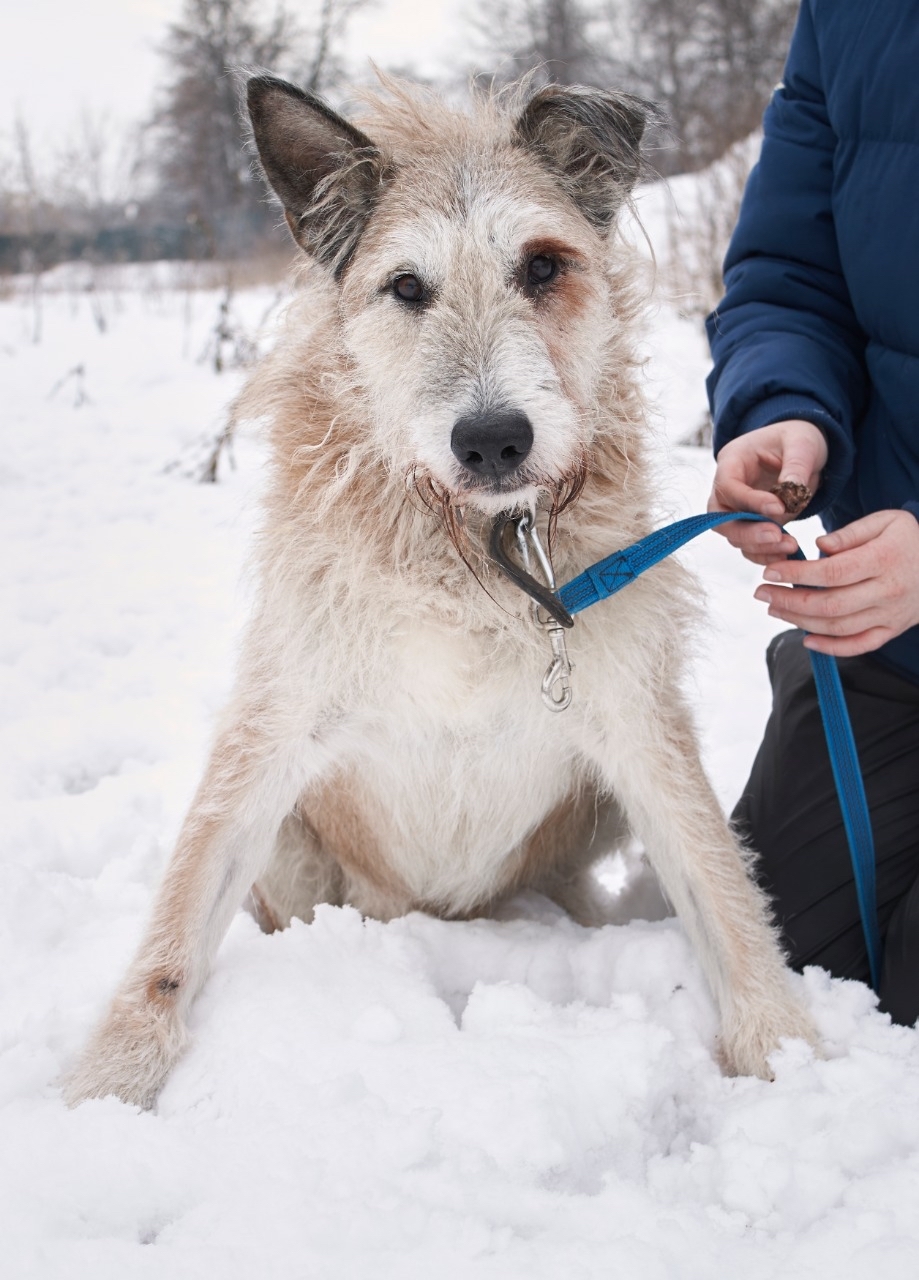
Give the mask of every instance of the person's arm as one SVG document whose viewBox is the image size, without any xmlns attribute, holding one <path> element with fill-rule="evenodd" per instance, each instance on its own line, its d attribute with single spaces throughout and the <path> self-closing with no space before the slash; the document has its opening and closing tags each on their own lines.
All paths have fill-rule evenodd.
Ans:
<svg viewBox="0 0 919 1280">
<path fill-rule="evenodd" d="M 725 297 L 707 324 L 715 364 L 708 381 L 719 467 L 712 505 L 717 509 L 736 509 L 724 499 L 735 480 L 742 477 L 755 496 L 744 494 L 747 506 L 771 515 L 776 507 L 767 490 L 780 479 L 792 479 L 815 490 L 815 497 L 804 514 L 814 514 L 832 503 L 853 469 L 853 425 L 863 413 L 867 395 L 863 334 L 855 318 L 840 262 L 832 214 L 833 163 L 836 144 L 822 89 L 822 69 L 808 1 L 804 0 L 791 46 L 783 80 L 765 113 L 762 155 L 750 178 L 725 264 Z M 769 534 L 728 524 L 728 536 L 745 547 L 769 538 Z M 809 474 L 800 469 L 817 462 Z M 797 474 L 788 475 L 789 460 Z"/>
<path fill-rule="evenodd" d="M 808 0 L 803 1 L 783 80 L 765 115 L 762 156 L 750 179 L 725 265 L 726 297 L 707 324 L 715 364 L 708 385 L 715 429 L 716 470 L 709 510 L 753 510 L 780 520 L 784 509 L 770 489 L 785 481 L 807 486 L 816 496 L 803 514 L 814 514 L 831 504 L 850 475 L 854 459 L 853 427 L 864 411 L 868 392 L 863 335 L 855 318 L 838 255 L 831 201 L 836 138 L 827 114 L 818 46 Z M 819 561 L 787 561 L 795 542 L 775 526 L 740 523 L 721 526 L 726 536 L 752 560 L 768 567 L 756 596 L 768 604 L 770 614 L 809 632 L 807 647 L 840 657 L 870 652 L 919 622 L 919 500 L 901 509 L 877 511 L 818 539 Z"/>
</svg>

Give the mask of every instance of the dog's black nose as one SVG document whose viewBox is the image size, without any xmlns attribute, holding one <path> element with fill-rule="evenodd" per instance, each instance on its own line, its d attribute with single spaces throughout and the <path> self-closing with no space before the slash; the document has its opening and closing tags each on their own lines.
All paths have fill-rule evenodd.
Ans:
<svg viewBox="0 0 919 1280">
<path fill-rule="evenodd" d="M 484 478 L 498 478 L 508 474 L 521 465 L 532 448 L 533 434 L 530 422 L 525 413 L 514 411 L 492 411 L 461 417 L 455 423 L 451 437 L 451 448 L 454 455 L 466 470 Z"/>
</svg>

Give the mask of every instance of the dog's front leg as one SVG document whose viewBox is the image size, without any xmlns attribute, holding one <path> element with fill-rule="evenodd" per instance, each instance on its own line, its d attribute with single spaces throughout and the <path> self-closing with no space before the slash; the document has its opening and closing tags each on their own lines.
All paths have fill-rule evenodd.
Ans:
<svg viewBox="0 0 919 1280">
<path fill-rule="evenodd" d="M 772 1078 L 768 1058 L 784 1037 L 801 1037 L 815 1044 L 816 1035 L 810 1019 L 793 995 L 766 901 L 748 873 L 746 857 L 729 828 L 703 770 L 691 720 L 674 688 L 661 698 L 658 683 L 654 703 L 609 707 L 613 722 L 633 726 L 627 737 L 594 723 L 595 761 L 625 809 L 632 829 L 641 840 L 665 892 L 684 925 L 705 970 L 720 1010 L 722 1026 L 720 1056 L 726 1072 Z"/>
<path fill-rule="evenodd" d="M 93 1034 L 63 1093 L 70 1106 L 84 1099 L 114 1094 L 127 1102 L 149 1107 L 185 1043 L 187 1010 L 205 978 L 215 952 L 245 894 L 268 860 L 281 820 L 293 806 L 303 786 L 325 763 L 314 740 L 305 735 L 287 736 L 267 726 L 265 713 L 240 707 L 233 724 L 219 736 L 157 896 L 147 932 L 106 1016 Z"/>
</svg>

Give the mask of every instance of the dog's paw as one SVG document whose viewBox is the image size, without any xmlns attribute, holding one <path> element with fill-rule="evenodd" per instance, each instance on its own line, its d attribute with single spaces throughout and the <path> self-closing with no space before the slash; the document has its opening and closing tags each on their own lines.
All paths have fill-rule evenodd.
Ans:
<svg viewBox="0 0 919 1280">
<path fill-rule="evenodd" d="M 774 1080 L 774 1072 L 769 1062 L 769 1057 L 780 1048 L 783 1040 L 802 1039 L 819 1054 L 819 1042 L 817 1032 L 809 1015 L 798 1003 L 789 997 L 786 1001 L 772 1003 L 764 1009 L 746 1009 L 725 1022 L 719 1042 L 718 1060 L 725 1075 L 751 1075 L 766 1080 Z"/>
<path fill-rule="evenodd" d="M 176 1011 L 150 1007 L 148 1003 L 119 997 L 113 1004 L 108 1014 L 92 1035 L 76 1067 L 64 1081 L 62 1093 L 65 1103 L 71 1108 L 90 1098 L 101 1098 L 114 1095 L 126 1103 L 149 1109 L 188 1039 L 185 1027 Z"/>
</svg>

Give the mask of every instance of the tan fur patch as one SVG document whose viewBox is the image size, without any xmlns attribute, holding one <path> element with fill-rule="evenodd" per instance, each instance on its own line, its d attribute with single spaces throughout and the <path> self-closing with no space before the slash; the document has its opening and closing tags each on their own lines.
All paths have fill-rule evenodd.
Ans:
<svg viewBox="0 0 919 1280">
<path fill-rule="evenodd" d="M 375 817 L 360 789 L 355 774 L 338 773 L 322 785 L 312 788 L 299 805 L 301 816 L 325 854 L 338 862 L 348 875 L 365 884 L 380 901 L 392 904 L 392 910 L 386 914 L 401 914 L 412 906 L 412 894 L 392 869 L 379 842 Z"/>
</svg>

